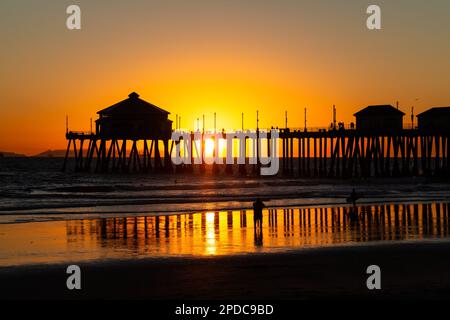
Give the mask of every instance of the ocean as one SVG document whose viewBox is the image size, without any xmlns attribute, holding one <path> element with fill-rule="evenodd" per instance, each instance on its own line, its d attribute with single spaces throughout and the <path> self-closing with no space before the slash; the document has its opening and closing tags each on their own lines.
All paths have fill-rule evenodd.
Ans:
<svg viewBox="0 0 450 320">
<path fill-rule="evenodd" d="M 346 199 L 354 187 L 361 196 L 360 203 L 431 201 L 444 201 L 450 199 L 450 188 L 448 183 L 428 181 L 424 178 L 349 180 L 302 179 L 273 177 L 193 175 L 189 174 L 180 175 L 160 174 L 104 174 L 61 172 L 62 158 L 2 158 L 0 162 L 0 223 L 55 220 L 123 215 L 157 215 L 181 212 L 199 212 L 197 211 L 248 209 L 257 197 L 261 197 L 271 207 L 326 205 L 346 204 Z"/>
<path fill-rule="evenodd" d="M 233 176 L 150 174 L 102 174 L 61 172 L 62 158 L 2 158 L 0 164 L 0 265 L 30 264 L 84 260 L 116 259 L 194 255 L 220 255 L 276 252 L 334 245 L 355 245 L 359 243 L 429 240 L 448 240 L 450 189 L 447 183 L 426 180 L 422 178 L 350 180 L 301 179 L 277 177 Z M 252 202 L 259 196 L 266 205 L 261 233 L 253 227 Z M 360 218 L 352 220 L 351 207 L 346 201 L 353 188 L 361 196 L 356 209 Z"/>
</svg>

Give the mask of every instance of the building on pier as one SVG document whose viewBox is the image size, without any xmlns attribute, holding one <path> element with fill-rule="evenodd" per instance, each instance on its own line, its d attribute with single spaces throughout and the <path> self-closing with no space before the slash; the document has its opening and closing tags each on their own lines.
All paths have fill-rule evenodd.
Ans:
<svg viewBox="0 0 450 320">
<path fill-rule="evenodd" d="M 96 132 L 99 137 L 105 139 L 126 139 L 133 140 L 140 139 L 167 140 L 171 138 L 172 125 L 172 121 L 168 119 L 169 112 L 139 98 L 138 93 L 132 92 L 128 98 L 109 107 L 97 112 L 99 118 L 96 122 Z"/>
<path fill-rule="evenodd" d="M 418 128 L 421 132 L 428 133 L 450 133 L 450 107 L 433 107 L 417 115 L 418 121 Z"/>
<path fill-rule="evenodd" d="M 403 127 L 403 119 L 404 113 L 391 105 L 370 105 L 354 114 L 356 118 L 356 130 L 360 131 L 373 133 L 376 134 L 393 133 L 401 131 Z"/>
<path fill-rule="evenodd" d="M 66 136 L 68 143 L 63 167 L 65 171 L 71 145 L 74 153 L 76 171 L 89 171 L 95 160 L 95 172 L 118 171 L 122 172 L 135 171 L 170 171 L 172 167 L 170 157 L 169 142 L 172 132 L 172 121 L 168 119 L 169 112 L 160 108 L 141 99 L 137 93 L 133 92 L 126 99 L 98 112 L 99 118 L 96 122 L 96 133 L 90 133 L 71 131 L 67 131 Z M 139 141 L 143 146 L 143 151 L 139 153 L 137 145 Z M 88 142 L 88 149 L 84 150 L 84 142 Z M 127 148 L 127 141 L 131 143 L 131 149 Z M 164 148 L 161 156 L 160 147 Z"/>
</svg>

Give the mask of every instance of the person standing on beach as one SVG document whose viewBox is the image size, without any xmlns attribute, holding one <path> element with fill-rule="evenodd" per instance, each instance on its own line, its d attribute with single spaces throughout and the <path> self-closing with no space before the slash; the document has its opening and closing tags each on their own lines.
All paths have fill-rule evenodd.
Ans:
<svg viewBox="0 0 450 320">
<path fill-rule="evenodd" d="M 356 192 L 354 187 L 349 197 L 347 198 L 347 202 L 349 203 L 351 202 L 353 206 L 351 209 L 350 214 L 350 219 L 354 221 L 358 218 L 357 208 L 356 206 L 356 202 L 359 198 L 359 196 Z"/>
<path fill-rule="evenodd" d="M 349 198 L 348 197 L 347 202 L 351 202 L 353 205 L 354 208 L 356 206 L 356 202 L 359 198 L 358 194 L 356 193 L 355 188 L 353 188 Z"/>
<path fill-rule="evenodd" d="M 257 198 L 255 202 L 253 203 L 254 219 L 255 227 L 257 226 L 262 227 L 262 211 L 265 206 L 265 205 L 261 200 L 260 198 Z"/>
</svg>

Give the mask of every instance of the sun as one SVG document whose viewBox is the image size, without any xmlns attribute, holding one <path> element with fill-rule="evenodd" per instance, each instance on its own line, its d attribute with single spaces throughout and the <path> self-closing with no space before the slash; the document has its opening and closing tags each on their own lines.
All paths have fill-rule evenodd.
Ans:
<svg viewBox="0 0 450 320">
<path fill-rule="evenodd" d="M 205 140 L 205 148 L 204 153 L 205 151 L 205 157 L 209 158 L 213 158 L 215 155 L 215 142 L 213 138 L 208 138 L 206 139 Z M 218 154 L 216 154 L 220 157 L 224 157 L 226 156 L 227 148 L 226 140 L 224 139 L 219 139 L 218 144 Z"/>
<path fill-rule="evenodd" d="M 215 144 L 213 139 L 206 139 L 205 142 L 205 157 L 214 157 Z"/>
<path fill-rule="evenodd" d="M 227 144 L 225 139 L 219 139 L 218 144 L 218 149 L 217 147 L 218 152 L 215 156 L 216 150 L 216 148 L 214 138 L 210 137 L 205 137 L 204 142 L 204 149 L 202 150 L 201 145 L 202 145 L 201 140 L 194 140 L 195 148 L 196 155 L 198 151 L 198 156 L 200 156 L 201 151 L 205 152 L 203 154 L 204 159 L 209 159 L 211 162 L 216 156 L 218 157 L 226 157 L 227 153 Z"/>
</svg>

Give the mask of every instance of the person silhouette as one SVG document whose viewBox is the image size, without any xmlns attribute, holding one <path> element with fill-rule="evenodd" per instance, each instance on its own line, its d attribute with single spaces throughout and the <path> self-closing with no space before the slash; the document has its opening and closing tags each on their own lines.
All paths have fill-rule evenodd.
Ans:
<svg viewBox="0 0 450 320">
<path fill-rule="evenodd" d="M 359 198 L 359 195 L 356 193 L 355 188 L 353 188 L 351 193 L 349 197 L 347 198 L 347 202 L 350 203 L 350 201 L 353 205 L 354 208 L 356 206 L 356 202 Z"/>
<path fill-rule="evenodd" d="M 356 192 L 354 187 L 350 195 L 347 199 L 347 203 L 352 203 L 352 207 L 349 213 L 350 220 L 354 222 L 357 220 L 358 216 L 358 211 L 356 206 L 356 202 L 359 198 L 359 196 Z"/>
<path fill-rule="evenodd" d="M 265 205 L 261 200 L 260 198 L 257 198 L 255 202 L 253 202 L 254 219 L 255 227 L 257 226 L 262 227 L 262 211 L 265 206 Z"/>
</svg>

